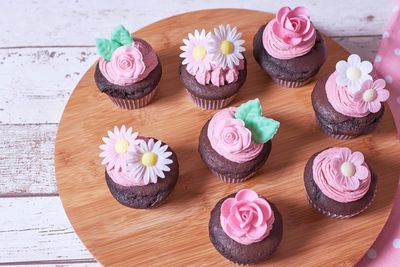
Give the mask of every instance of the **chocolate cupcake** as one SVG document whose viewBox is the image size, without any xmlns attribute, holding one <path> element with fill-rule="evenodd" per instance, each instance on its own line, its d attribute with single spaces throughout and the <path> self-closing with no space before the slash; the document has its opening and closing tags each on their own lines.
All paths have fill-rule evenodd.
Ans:
<svg viewBox="0 0 400 267">
<path fill-rule="evenodd" d="M 218 112 L 205 124 L 200 133 L 198 150 L 202 159 L 209 169 L 220 179 L 225 182 L 234 183 L 242 182 L 248 179 L 259 169 L 264 165 L 271 151 L 272 145 L 271 140 L 276 133 L 279 127 L 279 122 L 263 116 L 259 100 L 255 99 L 243 104 L 237 108 L 233 107 L 224 109 Z"/>
<path fill-rule="evenodd" d="M 386 84 L 383 79 L 374 80 L 370 74 L 372 71 L 372 64 L 367 61 L 361 62 L 359 55 L 350 55 L 347 61 L 339 61 L 336 66 L 336 71 L 330 75 L 322 78 L 316 84 L 312 93 L 312 104 L 315 112 L 317 124 L 323 132 L 332 137 L 339 139 L 349 139 L 372 132 L 378 125 L 384 113 L 384 106 L 380 103 L 386 101 L 389 97 L 389 91 L 385 89 Z"/>
<path fill-rule="evenodd" d="M 316 75 L 326 59 L 326 50 L 324 41 L 321 35 L 315 28 L 310 20 L 308 11 L 303 7 L 297 7 L 292 10 L 288 7 L 283 7 L 277 13 L 275 18 L 262 26 L 255 35 L 253 41 L 253 55 L 258 63 L 269 76 L 278 84 L 284 87 L 300 87 L 308 83 L 312 77 Z"/>
<path fill-rule="evenodd" d="M 268 259 L 276 250 L 282 240 L 283 232 L 283 224 L 281 215 L 275 205 L 252 190 L 248 189 L 243 189 L 220 200 L 215 206 L 211 212 L 209 224 L 209 237 L 216 250 L 223 256 L 234 263 L 242 265 L 254 264 L 262 262 Z"/>
<path fill-rule="evenodd" d="M 231 29 L 230 25 L 225 26 L 221 25 L 214 29 L 214 33 L 208 32 L 207 35 L 204 29 L 200 32 L 195 30 L 194 35 L 190 32 L 187 39 L 183 39 L 184 45 L 180 47 L 183 52 L 180 56 L 184 59 L 179 69 L 180 80 L 181 80 L 193 102 L 200 107 L 206 109 L 219 109 L 228 105 L 236 95 L 246 80 L 247 72 L 247 67 L 245 58 L 242 53 L 246 50 L 242 47 L 244 40 L 240 39 L 242 34 L 238 32 L 236 27 Z"/>
<path fill-rule="evenodd" d="M 127 30 L 122 26 L 118 26 L 112 33 L 111 40 L 103 39 L 97 39 L 96 44 L 98 51 L 101 57 L 96 67 L 94 78 L 97 86 L 100 91 L 108 95 L 112 102 L 120 108 L 131 109 L 136 109 L 148 105 L 156 93 L 157 86 L 161 78 L 162 71 L 161 64 L 158 57 L 152 47 L 144 40 L 137 38 L 133 38 Z"/>
<path fill-rule="evenodd" d="M 341 219 L 349 218 L 358 214 L 365 210 L 372 202 L 376 193 L 377 177 L 364 160 L 364 155 L 360 152 L 352 152 L 349 148 L 343 147 L 333 147 L 324 150 L 313 155 L 307 163 L 304 173 L 304 181 L 307 198 L 311 206 L 319 212 L 326 216 Z"/>
<path fill-rule="evenodd" d="M 159 140 L 151 138 L 141 137 L 130 128 L 126 130 L 125 125 L 120 128 L 114 127 L 114 132 L 108 131 L 108 137 L 103 138 L 104 143 L 100 147 L 101 151 L 100 156 L 104 158 L 102 163 L 105 167 L 105 176 L 106 182 L 113 197 L 120 203 L 128 207 L 141 209 L 157 207 L 163 203 L 174 188 L 179 176 L 179 166 L 176 154 L 170 147 L 163 142 Z"/>
</svg>

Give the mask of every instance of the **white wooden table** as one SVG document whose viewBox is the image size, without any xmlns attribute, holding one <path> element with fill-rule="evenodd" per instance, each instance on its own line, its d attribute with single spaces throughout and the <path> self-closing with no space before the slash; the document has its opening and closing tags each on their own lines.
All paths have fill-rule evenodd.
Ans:
<svg viewBox="0 0 400 267">
<path fill-rule="evenodd" d="M 81 242 L 68 221 L 58 196 L 54 172 L 54 144 L 58 123 L 67 100 L 78 81 L 97 57 L 94 41 L 95 37 L 107 37 L 116 24 L 123 24 L 133 31 L 152 22 L 176 14 L 188 11 L 208 8 L 231 7 L 254 9 L 273 12 L 285 4 L 290 6 L 303 5 L 310 9 L 314 23 L 322 32 L 332 37 L 350 51 L 357 53 L 368 59 L 373 60 L 382 32 L 394 1 L 356 0 L 339 0 L 323 1 L 313 0 L 291 1 L 256 0 L 244 1 L 239 0 L 221 1 L 195 1 L 185 0 L 163 1 L 150 0 L 140 1 L 117 0 L 113 1 L 70 1 L 2 0 L 0 4 L 0 184 L 0 265 L 93 266 L 98 264 Z"/>
</svg>

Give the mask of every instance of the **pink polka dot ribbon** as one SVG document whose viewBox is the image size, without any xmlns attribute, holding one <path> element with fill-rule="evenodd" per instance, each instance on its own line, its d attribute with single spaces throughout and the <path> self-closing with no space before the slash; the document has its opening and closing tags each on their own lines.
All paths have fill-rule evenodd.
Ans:
<svg viewBox="0 0 400 267">
<path fill-rule="evenodd" d="M 377 54 L 374 61 L 374 66 L 377 73 L 380 77 L 384 78 L 387 84 L 387 89 L 390 91 L 391 95 L 388 101 L 391 111 L 393 115 L 399 136 L 400 138 L 400 11 L 400 0 L 397 0 L 397 2 L 390 17 L 387 29 L 382 33 L 382 40 Z"/>
</svg>

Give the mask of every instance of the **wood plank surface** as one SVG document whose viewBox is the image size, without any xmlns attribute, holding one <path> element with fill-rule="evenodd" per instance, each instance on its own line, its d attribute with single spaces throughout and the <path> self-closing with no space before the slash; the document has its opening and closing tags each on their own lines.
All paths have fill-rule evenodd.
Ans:
<svg viewBox="0 0 400 267">
<path fill-rule="evenodd" d="M 75 229 L 94 256 L 106 265 L 129 266 L 133 264 L 154 265 L 197 266 L 203 264 L 223 267 L 228 263 L 214 249 L 208 239 L 207 226 L 209 211 L 220 198 L 243 187 L 252 188 L 271 199 L 283 213 L 285 227 L 284 240 L 276 255 L 268 262 L 276 266 L 294 265 L 303 262 L 311 266 L 332 265 L 346 266 L 356 263 L 372 243 L 383 226 L 391 209 L 397 183 L 399 148 L 390 112 L 386 112 L 380 127 L 374 134 L 349 141 L 334 140 L 323 135 L 315 126 L 310 99 L 312 84 L 297 90 L 285 90 L 272 83 L 256 64 L 251 56 L 251 35 L 268 16 L 260 12 L 237 10 L 216 10 L 211 17 L 205 12 L 187 14 L 162 21 L 140 30 L 137 35 L 149 41 L 158 52 L 164 67 L 164 73 L 159 88 L 160 92 L 152 104 L 143 109 L 131 111 L 121 110 L 113 106 L 106 96 L 99 93 L 94 83 L 92 67 L 83 78 L 72 95 L 62 118 L 56 144 L 56 171 L 61 198 L 68 215 Z M 184 33 L 193 30 L 199 20 L 207 29 L 226 21 L 236 14 L 232 23 L 248 30 L 242 33 L 246 41 L 249 76 L 233 105 L 255 97 L 260 97 L 267 115 L 282 121 L 280 132 L 274 140 L 274 149 L 266 167 L 261 170 L 256 177 L 243 184 L 225 184 L 219 181 L 207 170 L 196 152 L 197 139 L 200 128 L 214 112 L 200 110 L 191 103 L 178 79 L 176 70 L 179 64 L 178 49 Z M 104 170 L 98 158 L 98 146 L 107 129 L 124 123 L 132 125 L 144 135 L 151 135 L 166 141 L 177 152 L 181 167 L 181 176 L 176 188 L 166 205 L 151 211 L 132 210 L 118 204 L 110 195 L 104 181 Z M 302 174 L 305 163 L 311 154 L 326 147 L 335 145 L 349 146 L 353 149 L 363 151 L 370 164 L 379 175 L 378 194 L 373 205 L 365 213 L 350 220 L 337 221 L 320 216 L 307 205 L 302 182 Z M 321 71 L 321 75 L 331 72 L 336 62 L 346 56 L 346 51 L 328 39 L 328 60 Z M 171 103 L 180 108 L 171 109 Z"/>
<path fill-rule="evenodd" d="M 394 0 L 381 1 L 345 0 L 326 1 L 310 0 L 267 1 L 251 0 L 244 1 L 240 0 L 220 1 L 209 0 L 197 1 L 184 0 L 170 1 L 166 4 L 158 0 L 137 1 L 117 0 L 111 2 L 94 0 L 84 1 L 48 1 L 44 2 L 33 0 L 3 0 L 0 12 L 0 46 L 5 47 L 36 46 L 62 46 L 93 45 L 94 38 L 101 36 L 108 36 L 115 24 L 120 23 L 126 25 L 132 32 L 155 21 L 185 12 L 209 8 L 238 8 L 255 9 L 270 12 L 275 12 L 284 5 L 294 6 L 303 5 L 309 8 L 313 21 L 319 29 L 330 36 L 377 35 L 381 34 L 391 9 L 394 4 Z"/>
</svg>

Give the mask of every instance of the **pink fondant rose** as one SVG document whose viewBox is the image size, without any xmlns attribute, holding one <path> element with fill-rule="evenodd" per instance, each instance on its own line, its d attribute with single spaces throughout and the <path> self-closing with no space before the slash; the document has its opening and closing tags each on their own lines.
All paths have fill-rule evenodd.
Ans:
<svg viewBox="0 0 400 267">
<path fill-rule="evenodd" d="M 118 79 L 125 82 L 126 80 L 129 84 L 129 80 L 138 78 L 145 70 L 145 66 L 141 52 L 136 48 L 132 46 L 122 46 L 115 50 L 111 59 L 111 65 L 114 72 L 118 75 Z"/>
<path fill-rule="evenodd" d="M 261 151 L 263 147 L 263 143 L 255 143 L 252 139 L 252 134 L 250 130 L 246 128 L 244 123 L 242 120 L 234 118 L 236 108 L 228 108 L 218 112 L 211 120 L 208 127 L 208 132 L 207 134 L 213 149 L 219 154 L 231 161 L 241 163 L 254 159 Z"/>
<path fill-rule="evenodd" d="M 234 198 L 229 198 L 224 201 L 221 207 L 221 214 L 220 218 L 221 226 L 226 234 L 231 238 L 237 242 L 246 245 L 261 241 L 268 236 L 272 228 L 274 221 L 274 215 L 270 205 L 264 198 L 259 197 L 257 193 L 249 189 L 244 189 L 239 191 Z"/>
<path fill-rule="evenodd" d="M 314 38 L 315 33 L 315 29 L 309 17 L 308 11 L 303 7 L 297 7 L 292 10 L 288 7 L 282 7 L 278 12 L 276 16 L 276 20 L 273 25 L 272 29 L 275 35 L 279 37 L 281 40 L 290 45 L 295 46 Z"/>
</svg>

